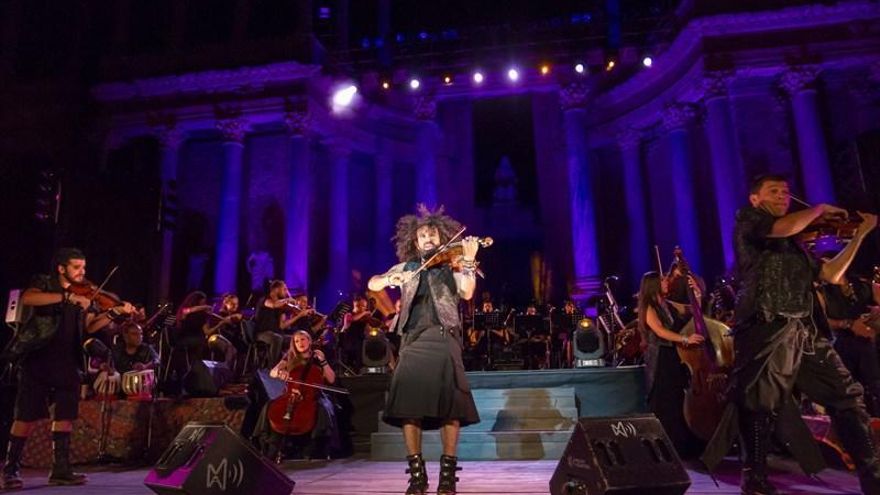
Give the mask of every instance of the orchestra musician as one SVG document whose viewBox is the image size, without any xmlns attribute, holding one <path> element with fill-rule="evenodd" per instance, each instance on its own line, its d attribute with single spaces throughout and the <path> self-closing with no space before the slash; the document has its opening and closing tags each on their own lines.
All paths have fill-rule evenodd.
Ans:
<svg viewBox="0 0 880 495">
<path fill-rule="evenodd" d="M 750 187 L 749 205 L 737 212 L 734 235 L 737 270 L 742 284 L 737 300 L 734 342 L 736 351 L 734 368 L 730 376 L 730 401 L 702 458 L 708 469 L 713 470 L 729 450 L 738 434 L 745 454 L 741 490 L 743 494 L 775 494 L 777 489 L 767 480 L 766 461 L 769 444 L 774 432 L 808 474 L 824 467 L 820 454 L 801 419 L 800 412 L 792 397 L 795 388 L 827 409 L 842 444 L 855 463 L 863 493 L 880 494 L 880 468 L 868 425 L 861 385 L 855 382 L 826 337 L 817 330 L 814 315 L 815 309 L 814 284 L 818 281 L 838 283 L 867 235 L 876 227 L 877 216 L 860 213 L 861 221 L 851 242 L 833 259 L 821 265 L 798 244 L 795 237 L 818 219 L 838 219 L 849 215 L 845 210 L 825 204 L 789 213 L 791 199 L 787 178 L 775 175 L 764 175 L 755 179 Z"/>
<path fill-rule="evenodd" d="M 460 299 L 471 299 L 476 285 L 476 255 L 480 246 L 478 238 L 466 237 L 461 242 L 461 256 L 456 259 L 460 270 L 454 270 L 451 262 L 429 267 L 427 262 L 439 248 L 463 231 L 459 223 L 443 213 L 443 207 L 433 211 L 420 204 L 417 215 L 407 215 L 398 220 L 394 239 L 399 263 L 385 273 L 374 276 L 369 280 L 369 290 L 377 292 L 389 286 L 401 287 L 401 308 L 395 324 L 403 336 L 398 364 L 393 376 L 383 417 L 385 422 L 402 428 L 406 446 L 409 478 L 406 494 L 424 494 L 429 486 L 422 451 L 422 429 L 441 429 L 442 452 L 437 493 L 441 495 L 456 494 L 457 448 L 460 427 L 479 422 L 479 416 L 465 375 L 460 342 L 461 323 L 458 309 Z"/>
<path fill-rule="evenodd" d="M 340 341 L 342 362 L 356 373 L 358 373 L 362 367 L 362 349 L 368 327 L 372 319 L 367 299 L 361 295 L 355 295 L 353 299 L 352 310 L 344 315 L 342 327 L 340 331 Z M 373 322 L 372 326 L 376 326 L 381 322 Z"/>
<path fill-rule="evenodd" d="M 241 323 L 244 317 L 239 307 L 239 297 L 231 292 L 222 295 L 216 312 L 210 315 L 209 325 L 205 332 L 212 355 L 217 352 L 222 353 L 224 362 L 231 370 L 235 369 L 235 361 L 238 353 L 246 353 L 247 345 L 244 340 Z"/>
<path fill-rule="evenodd" d="M 293 317 L 293 321 L 290 327 L 290 331 L 294 332 L 298 330 L 308 330 L 314 338 L 322 334 L 327 319 L 326 315 L 319 314 L 314 308 L 310 306 L 308 295 L 303 292 L 299 292 L 294 295 L 292 300 L 297 310 Z"/>
<path fill-rule="evenodd" d="M 73 421 L 77 419 L 80 392 L 81 344 L 84 333 L 93 334 L 110 323 L 112 319 L 133 313 L 135 308 L 127 302 L 99 312 L 92 303 L 96 295 L 87 296 L 77 293 L 77 287 L 86 286 L 87 291 L 91 290 L 86 279 L 86 257 L 81 250 L 74 248 L 60 248 L 53 257 L 53 275 L 37 275 L 21 296 L 20 304 L 33 308 L 33 314 L 25 321 L 7 350 L 9 357 L 20 359 L 18 390 L 15 402 L 14 421 L 11 428 L 6 463 L 3 469 L 3 488 L 7 490 L 22 489 L 23 482 L 20 472 L 23 452 L 27 440 L 39 420 L 49 417 L 48 403 L 53 403 L 51 426 L 54 460 L 48 479 L 50 485 L 79 485 L 87 482 L 87 477 L 72 470 L 70 464 L 70 443 Z"/>
<path fill-rule="evenodd" d="M 156 369 L 159 364 L 159 356 L 153 347 L 148 344 L 143 342 L 143 331 L 141 327 L 133 321 L 128 321 L 122 325 L 121 337 L 113 348 L 113 363 L 116 370 L 121 374 L 133 371 L 140 371 L 148 369 Z"/>
<path fill-rule="evenodd" d="M 870 320 L 880 317 L 877 308 L 880 303 L 880 295 L 874 291 L 872 281 L 859 277 L 851 277 L 844 273 L 837 284 L 823 284 L 819 295 L 827 316 L 830 327 L 835 332 L 834 348 L 855 380 L 861 384 L 865 391 L 865 400 L 868 413 L 874 417 L 880 416 L 880 363 L 878 363 L 878 353 L 875 343 L 876 338 L 875 331 L 869 324 Z"/>
<path fill-rule="evenodd" d="M 193 291 L 184 298 L 177 311 L 176 326 L 170 340 L 172 348 L 185 350 L 184 357 L 174 352 L 168 357 L 172 361 L 166 364 L 170 365 L 180 379 L 188 373 L 192 363 L 197 360 L 204 359 L 207 353 L 207 341 L 205 335 L 210 329 L 208 318 L 212 307 L 208 302 L 207 295 L 201 291 Z"/>
<path fill-rule="evenodd" d="M 561 313 L 555 314 L 553 325 L 555 329 L 551 344 L 551 359 L 559 368 L 570 367 L 573 358 L 572 353 L 571 340 L 577 325 L 584 316 L 580 309 L 572 299 L 565 299 Z"/>
<path fill-rule="evenodd" d="M 336 382 L 335 373 L 321 350 L 313 348 L 312 334 L 305 330 L 297 330 L 292 336 L 288 350 L 270 371 L 269 376 L 283 381 L 290 379 L 303 381 L 311 370 L 318 370 L 321 383 L 330 385 Z M 338 446 L 338 431 L 333 403 L 322 393 L 315 394 L 316 401 L 302 401 L 304 395 L 301 388 L 289 387 L 287 392 L 294 395 L 294 401 L 298 402 L 295 407 L 305 407 L 316 408 L 311 414 L 317 418 L 311 430 L 291 439 L 297 450 L 307 451 L 306 456 L 310 458 L 326 458 L 331 449 Z M 277 457 L 282 454 L 283 434 L 273 430 L 269 419 L 265 427 L 264 447 L 269 458 Z M 275 401 L 286 401 L 290 398 L 285 395 Z M 276 418 L 277 421 L 284 422 L 283 418 Z M 270 408 L 265 414 L 271 414 Z"/>
<path fill-rule="evenodd" d="M 698 345 L 705 339 L 699 334 L 684 336 L 680 332 L 692 315 L 679 313 L 667 299 L 669 280 L 654 270 L 643 275 L 638 296 L 638 326 L 642 341 L 646 343 L 644 353 L 647 400 L 648 408 L 658 419 L 681 457 L 687 457 L 696 453 L 696 440 L 686 423 L 683 410 L 685 393 L 688 383 L 688 373 L 675 347 L 679 345 Z M 701 295 L 698 289 L 694 289 L 698 299 Z"/>
<path fill-rule="evenodd" d="M 270 282 L 268 295 L 258 302 L 255 318 L 255 339 L 268 345 L 268 357 L 270 362 L 276 362 L 280 359 L 285 343 L 289 338 L 285 338 L 284 334 L 295 322 L 294 317 L 290 314 L 293 307 L 286 283 L 282 280 L 275 280 Z"/>
</svg>

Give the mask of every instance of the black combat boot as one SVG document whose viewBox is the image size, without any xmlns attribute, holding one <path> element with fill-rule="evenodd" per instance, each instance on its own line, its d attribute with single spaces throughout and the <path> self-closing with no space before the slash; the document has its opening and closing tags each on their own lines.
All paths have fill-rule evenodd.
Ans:
<svg viewBox="0 0 880 495">
<path fill-rule="evenodd" d="M 73 472 L 70 465 L 70 432 L 53 432 L 53 445 L 54 461 L 48 480 L 50 485 L 80 485 L 87 482 L 87 477 L 83 474 Z"/>
<path fill-rule="evenodd" d="M 742 472 L 741 495 L 774 495 L 778 493 L 774 486 L 768 481 L 766 472 L 768 447 L 772 430 L 772 416 L 768 413 L 744 412 L 740 414 L 740 438 L 744 454 L 744 464 Z"/>
<path fill-rule="evenodd" d="M 868 495 L 880 495 L 880 466 L 871 434 L 868 415 L 862 409 L 848 409 L 832 414 L 832 423 L 845 449 L 849 454 L 856 465 L 862 493 Z"/>
<path fill-rule="evenodd" d="M 3 490 L 10 490 L 21 489 L 23 486 L 23 480 L 20 473 L 21 465 L 21 461 L 27 437 L 23 437 L 10 435 L 6 462 L 3 469 Z"/>
<path fill-rule="evenodd" d="M 437 491 L 437 495 L 456 495 L 456 483 L 458 479 L 455 474 L 463 468 L 457 467 L 457 457 L 453 456 L 442 455 L 440 459 L 440 469 L 438 486 Z"/>
<path fill-rule="evenodd" d="M 424 495 L 428 488 L 428 478 L 424 460 L 421 453 L 407 456 L 408 467 L 405 472 L 410 475 L 406 495 Z"/>
</svg>

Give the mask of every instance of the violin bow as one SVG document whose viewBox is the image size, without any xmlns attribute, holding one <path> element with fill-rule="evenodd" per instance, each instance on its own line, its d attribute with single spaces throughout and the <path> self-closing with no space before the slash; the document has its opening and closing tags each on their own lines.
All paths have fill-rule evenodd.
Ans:
<svg viewBox="0 0 880 495">
<path fill-rule="evenodd" d="M 429 258 L 416 270 L 411 274 L 407 281 L 411 280 L 428 266 L 436 257 L 447 249 L 449 245 L 453 242 L 466 230 L 467 226 L 462 226 L 462 228 L 444 244 Z"/>
<path fill-rule="evenodd" d="M 665 274 L 664 273 L 659 248 L 655 243 L 654 248 L 655 254 L 658 270 L 661 278 L 665 278 Z"/>
<path fill-rule="evenodd" d="M 331 386 L 314 384 L 293 379 L 286 379 L 285 382 L 314 388 L 327 391 L 332 392 L 348 395 L 351 393 L 348 390 L 336 387 Z"/>
<path fill-rule="evenodd" d="M 97 287 L 93 292 L 90 298 L 89 298 L 92 302 L 96 296 L 100 293 L 118 269 L 120 267 L 117 265 L 112 268 L 103 281 L 100 286 Z"/>
</svg>

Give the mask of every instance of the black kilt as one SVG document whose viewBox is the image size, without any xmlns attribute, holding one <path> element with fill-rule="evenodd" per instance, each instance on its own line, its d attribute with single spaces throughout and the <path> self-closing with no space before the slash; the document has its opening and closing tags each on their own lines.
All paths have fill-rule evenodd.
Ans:
<svg viewBox="0 0 880 495">
<path fill-rule="evenodd" d="M 478 423 L 480 419 L 465 375 L 461 354 L 461 345 L 456 335 L 445 332 L 441 334 L 441 326 L 432 326 L 422 331 L 411 331 L 405 335 L 398 365 L 393 375 L 383 418 L 386 423 L 399 427 L 407 420 L 419 420 L 423 429 L 438 429 L 447 420 L 458 420 L 462 426 Z"/>
</svg>

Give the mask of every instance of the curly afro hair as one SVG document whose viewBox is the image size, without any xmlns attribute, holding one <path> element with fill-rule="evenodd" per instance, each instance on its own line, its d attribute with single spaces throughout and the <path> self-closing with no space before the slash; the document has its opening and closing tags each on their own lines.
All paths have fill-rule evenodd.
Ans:
<svg viewBox="0 0 880 495">
<path fill-rule="evenodd" d="M 446 214 L 443 205 L 432 211 L 424 204 L 417 204 L 417 214 L 401 216 L 396 225 L 396 232 L 392 240 L 395 244 L 396 254 L 400 262 L 404 262 L 419 259 L 419 254 L 415 242 L 417 238 L 416 233 L 418 229 L 424 226 L 431 226 L 437 228 L 440 236 L 440 242 L 445 243 L 463 228 L 460 223 Z"/>
</svg>

